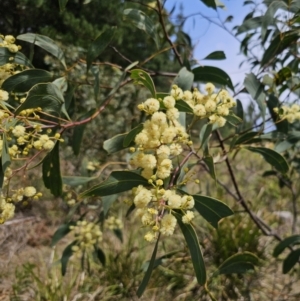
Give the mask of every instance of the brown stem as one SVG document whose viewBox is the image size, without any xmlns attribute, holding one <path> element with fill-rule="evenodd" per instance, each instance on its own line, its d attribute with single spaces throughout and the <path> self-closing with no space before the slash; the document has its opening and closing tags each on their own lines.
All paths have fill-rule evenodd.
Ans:
<svg viewBox="0 0 300 301">
<path fill-rule="evenodd" d="M 163 20 L 162 7 L 160 1 L 161 0 L 157 0 L 157 4 L 158 10 L 159 20 L 163 30 L 164 35 L 166 39 L 172 48 L 173 52 L 181 66 L 183 65 L 183 61 L 180 55 L 177 50 L 176 46 L 174 44 L 171 40 L 167 32 L 165 25 L 164 18 Z"/>
</svg>

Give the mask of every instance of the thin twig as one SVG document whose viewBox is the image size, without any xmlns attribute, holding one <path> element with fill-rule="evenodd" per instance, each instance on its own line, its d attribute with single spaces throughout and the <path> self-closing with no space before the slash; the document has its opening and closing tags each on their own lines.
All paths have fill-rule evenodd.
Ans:
<svg viewBox="0 0 300 301">
<path fill-rule="evenodd" d="M 162 7 L 160 1 L 161 0 L 157 0 L 157 4 L 159 15 L 159 20 L 163 30 L 164 35 L 166 39 L 172 48 L 173 52 L 181 66 L 183 65 L 183 62 L 181 57 L 177 50 L 176 46 L 174 44 L 171 40 L 167 32 L 165 24 L 163 17 L 162 11 Z"/>
</svg>

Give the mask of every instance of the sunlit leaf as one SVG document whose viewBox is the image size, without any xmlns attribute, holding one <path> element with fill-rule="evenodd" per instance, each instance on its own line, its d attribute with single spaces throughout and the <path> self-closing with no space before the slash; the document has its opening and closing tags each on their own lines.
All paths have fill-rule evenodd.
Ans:
<svg viewBox="0 0 300 301">
<path fill-rule="evenodd" d="M 40 47 L 48 52 L 58 59 L 59 59 L 65 68 L 67 68 L 66 65 L 63 51 L 58 47 L 52 39 L 46 36 L 32 33 L 25 33 L 27 34 L 22 34 L 18 36 L 17 35 L 17 39 L 31 43 L 36 45 Z"/>
<path fill-rule="evenodd" d="M 125 147 L 129 147 L 132 142 L 135 138 L 137 134 L 141 132 L 143 129 L 143 124 L 139 124 L 139 125 L 131 130 L 125 137 L 123 141 L 123 146 Z"/>
<path fill-rule="evenodd" d="M 252 72 L 251 74 L 247 74 L 245 80 L 244 79 L 244 84 L 247 90 L 252 97 L 257 103 L 259 107 L 263 120 L 265 120 L 266 106 L 266 96 L 264 91 L 264 87 Z"/>
<path fill-rule="evenodd" d="M 207 220 L 214 228 L 218 228 L 218 222 L 223 218 L 233 215 L 233 211 L 224 203 L 214 198 L 202 195 L 193 195 L 193 197 L 195 201 L 195 209 L 201 214 L 203 218 Z"/>
<path fill-rule="evenodd" d="M 137 84 L 145 86 L 150 92 L 153 97 L 156 97 L 156 92 L 154 84 L 152 79 L 148 73 L 140 69 L 135 69 L 131 71 L 131 77 L 133 80 L 135 84 Z"/>
<path fill-rule="evenodd" d="M 283 240 L 282 241 L 278 243 L 273 252 L 273 256 L 276 257 L 280 255 L 286 248 L 291 247 L 297 244 L 300 244 L 300 235 L 295 235 L 288 237 Z"/>
<path fill-rule="evenodd" d="M 201 144 L 200 148 L 204 149 L 206 146 L 210 137 L 213 127 L 213 125 L 208 123 L 209 124 L 205 123 L 207 124 L 204 124 L 200 131 L 200 135 L 199 136 Z"/>
<path fill-rule="evenodd" d="M 182 100 L 177 100 L 175 104 L 175 108 L 177 108 L 179 112 L 193 113 L 193 109 L 184 101 Z"/>
<path fill-rule="evenodd" d="M 194 75 L 192 72 L 188 71 L 186 67 L 183 67 L 175 78 L 173 82 L 173 83 L 179 87 L 184 91 L 187 90 L 191 90 L 194 79 Z"/>
<path fill-rule="evenodd" d="M 148 181 L 140 175 L 132 171 L 113 171 L 106 181 L 101 183 L 82 193 L 81 196 L 105 196 L 115 194 L 122 192 L 127 191 L 139 185 L 148 185 Z"/>
<path fill-rule="evenodd" d="M 179 226 L 184 236 L 191 255 L 191 258 L 196 276 L 197 280 L 200 285 L 204 285 L 206 282 L 206 270 L 205 265 L 197 236 L 195 231 L 192 225 L 190 224 L 184 224 L 182 221 L 182 214 L 174 212 L 173 213 L 177 220 Z"/>
<path fill-rule="evenodd" d="M 251 147 L 249 146 L 244 148 L 250 151 L 261 154 L 267 162 L 277 169 L 279 172 L 283 173 L 287 173 L 289 169 L 289 166 L 287 162 L 284 157 L 275 151 L 268 148 L 258 147 Z"/>
<path fill-rule="evenodd" d="M 214 180 L 216 180 L 216 175 L 215 170 L 214 161 L 212 156 L 208 155 L 203 158 L 204 163 L 207 165 L 209 172 L 209 173 Z"/>
<path fill-rule="evenodd" d="M 106 150 L 108 154 L 111 154 L 119 151 L 126 148 L 134 145 L 134 143 L 129 144 L 128 146 L 124 146 L 124 140 L 128 134 L 129 133 L 124 133 L 115 136 L 105 141 L 104 140 L 103 146 L 104 150 Z"/>
</svg>

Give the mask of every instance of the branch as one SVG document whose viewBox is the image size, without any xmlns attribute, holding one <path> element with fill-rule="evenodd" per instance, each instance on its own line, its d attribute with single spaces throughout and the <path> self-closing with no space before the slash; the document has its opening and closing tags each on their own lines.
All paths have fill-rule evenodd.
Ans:
<svg viewBox="0 0 300 301">
<path fill-rule="evenodd" d="M 174 44 L 171 40 L 167 32 L 164 21 L 162 11 L 162 7 L 160 3 L 160 0 L 157 0 L 157 4 L 159 15 L 159 20 L 163 30 L 164 35 L 166 39 L 172 48 L 173 51 L 178 61 L 181 66 L 183 65 L 183 61 L 180 55 L 177 50 L 176 46 Z"/>
</svg>

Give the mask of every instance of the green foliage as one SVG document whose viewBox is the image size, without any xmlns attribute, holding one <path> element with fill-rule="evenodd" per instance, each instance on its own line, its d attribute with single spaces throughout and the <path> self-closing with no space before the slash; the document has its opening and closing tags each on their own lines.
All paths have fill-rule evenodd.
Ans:
<svg viewBox="0 0 300 301">
<path fill-rule="evenodd" d="M 62 275 L 66 274 L 71 257 L 81 257 L 81 266 L 90 272 L 92 259 L 101 264 L 108 278 L 114 273 L 127 273 L 134 264 L 139 265 L 134 272 L 144 279 L 125 279 L 127 275 L 119 275 L 123 288 L 116 288 L 116 295 L 120 290 L 127 299 L 136 290 L 140 298 L 152 284 L 151 274 L 164 271 L 166 278 L 173 277 L 174 292 L 181 280 L 165 267 L 165 261 L 172 260 L 182 269 L 187 258 L 201 288 L 201 299 L 206 293 L 214 301 L 210 286 L 214 287 L 214 276 L 240 274 L 254 269 L 263 253 L 260 249 L 260 232 L 280 241 L 272 253 L 276 258 L 288 248 L 290 252 L 283 262 L 283 273 L 289 273 L 299 261 L 300 249 L 293 249 L 299 242 L 297 231 L 297 205 L 300 168 L 299 151 L 299 131 L 300 107 L 297 103 L 299 96 L 299 50 L 297 46 L 299 26 L 299 3 L 283 1 L 266 1 L 262 3 L 264 13 L 260 15 L 258 10 L 249 13 L 235 31 L 241 38 L 241 51 L 253 66 L 250 73 L 245 75 L 241 91 L 235 93 L 235 85 L 224 70 L 211 66 L 196 66 L 190 55 L 193 47 L 189 36 L 182 30 L 185 20 L 173 21 L 159 1 L 132 2 L 122 1 L 61 1 L 35 3 L 31 0 L 11 1 L 4 0 L 0 5 L 0 11 L 7 11 L 7 18 L 0 22 L 7 34 L 16 33 L 18 41 L 25 42 L 23 47 L 30 60 L 14 47 L 11 52 L 7 46 L 14 43 L 12 36 L 1 37 L 0 64 L 4 75 L 1 84 L 1 162 L 0 179 L 3 189 L 0 206 L 1 224 L 11 216 L 4 211 L 11 206 L 18 207 L 18 202 L 39 197 L 34 187 L 14 188 L 11 182 L 18 173 L 42 165 L 43 184 L 56 197 L 62 197 L 68 214 L 66 220 L 52 236 L 52 247 L 78 226 L 81 232 L 65 248 L 60 259 Z M 292 235 L 284 239 L 272 228 L 275 223 L 271 218 L 259 215 L 265 205 L 263 197 L 252 200 L 244 188 L 245 182 L 260 196 L 265 190 L 250 177 L 244 181 L 238 172 L 245 166 L 235 166 L 237 154 L 243 149 L 263 157 L 258 172 L 274 186 L 274 177 L 282 191 L 287 189 L 291 201 L 286 210 L 293 210 Z M 151 258 L 141 269 L 141 262 L 130 257 L 129 250 L 123 267 L 118 266 L 119 258 L 106 251 L 106 236 L 101 244 L 102 230 L 110 231 L 118 238 L 117 243 L 125 243 L 128 238 L 118 219 L 110 216 L 119 200 L 124 200 L 129 206 L 126 217 L 134 211 L 148 231 L 144 237 L 147 242 L 155 242 Z M 190 256 L 177 257 L 182 250 L 175 251 L 168 238 L 175 230 L 176 223 L 182 233 Z M 259 113 L 249 107 L 247 112 L 240 101 L 232 98 L 226 87 L 236 94 L 248 93 L 258 106 Z M 227 57 L 221 49 L 207 55 L 203 60 L 223 60 Z M 215 10 L 225 6 L 218 0 L 201 0 L 203 4 Z M 45 137 L 50 140 L 50 147 L 44 147 L 40 140 Z M 27 272 L 42 286 L 30 266 Z M 208 226 L 195 216 L 196 211 L 208 222 Z M 218 267 L 215 273 L 211 273 L 210 260 Z M 30 20 L 38 8 L 40 13 L 32 24 Z M 250 219 L 243 218 L 238 209 L 239 205 Z M 286 208 L 265 209 L 270 216 L 273 211 Z M 92 222 L 84 221 L 92 210 Z M 208 182 L 201 180 L 204 172 L 208 174 Z M 62 167 L 71 161 L 71 171 Z M 227 199 L 227 195 L 235 200 L 235 205 Z M 18 9 L 19 4 L 24 11 L 24 17 Z M 19 19 L 17 28 L 10 28 Z M 137 110 L 135 101 L 142 101 Z M 245 5 L 252 5 L 253 1 L 245 1 Z M 69 172 L 70 176 L 61 176 L 61 173 Z M 125 155 L 127 147 L 131 151 Z"/>
<path fill-rule="evenodd" d="M 254 269 L 254 266 L 258 264 L 259 260 L 258 257 L 253 254 L 248 252 L 243 252 L 245 253 L 236 254 L 230 257 L 223 262 L 219 267 L 216 273 L 217 274 L 229 274 L 236 273 L 241 274 Z"/>
<path fill-rule="evenodd" d="M 211 224 L 214 228 L 218 228 L 218 223 L 221 219 L 231 215 L 233 214 L 233 212 L 228 206 L 216 199 L 209 197 L 201 195 L 193 195 L 193 196 L 195 200 L 195 209 Z"/>
</svg>

